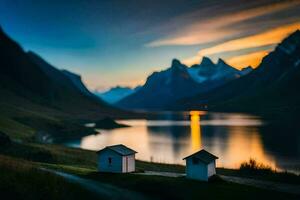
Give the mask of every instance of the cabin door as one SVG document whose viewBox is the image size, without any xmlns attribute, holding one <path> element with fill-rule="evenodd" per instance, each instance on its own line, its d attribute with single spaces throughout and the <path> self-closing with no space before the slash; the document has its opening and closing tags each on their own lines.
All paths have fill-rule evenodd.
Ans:
<svg viewBox="0 0 300 200">
<path fill-rule="evenodd" d="M 126 155 L 126 162 L 125 166 L 126 168 L 125 167 L 127 173 L 128 171 L 128 157 Z"/>
</svg>

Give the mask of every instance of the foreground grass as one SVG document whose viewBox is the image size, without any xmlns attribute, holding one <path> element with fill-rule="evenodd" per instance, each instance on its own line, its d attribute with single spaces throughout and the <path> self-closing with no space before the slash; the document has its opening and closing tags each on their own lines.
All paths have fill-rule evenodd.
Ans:
<svg viewBox="0 0 300 200">
<path fill-rule="evenodd" d="M 296 175 L 291 173 L 285 172 L 278 172 L 274 170 L 269 166 L 259 163 L 256 160 L 252 159 L 248 160 L 250 161 L 243 162 L 238 170 L 219 168 L 217 169 L 217 173 L 219 174 L 231 176 L 245 177 L 247 178 L 260 179 L 269 181 L 285 183 L 294 184 L 300 184 L 300 175 Z"/>
<path fill-rule="evenodd" d="M 182 178 L 172 178 L 156 176 L 148 176 L 133 174 L 105 174 L 97 173 L 96 153 L 92 151 L 83 150 L 55 145 L 50 145 L 31 143 L 11 143 L 13 144 L 0 147 L 0 194 L 13 197 L 11 199 L 35 199 L 85 199 L 94 198 L 91 194 L 78 186 L 67 182 L 62 178 L 52 174 L 38 170 L 42 167 L 66 172 L 86 178 L 95 180 L 144 194 L 152 199 L 198 199 L 202 198 L 215 199 L 252 199 L 256 198 L 273 199 L 299 199 L 299 197 L 287 194 L 271 191 L 220 181 L 207 183 L 189 180 Z M 168 164 L 152 163 L 137 160 L 136 165 L 138 171 L 162 171 L 183 173 L 185 169 L 183 165 L 172 165 Z M 242 176 L 242 170 L 217 169 L 217 173 L 234 176 Z M 263 180 L 267 177 L 264 175 L 255 175 Z M 296 182 L 299 183 L 299 176 L 294 176 Z M 277 180 L 282 182 L 283 178 L 281 177 Z M 276 175 L 272 174 L 270 176 L 274 177 Z"/>
<path fill-rule="evenodd" d="M 23 144 L 14 143 L 8 147 L 2 148 L 0 146 L 0 154 L 4 154 L 13 157 L 31 161 L 39 163 L 42 165 L 47 165 L 48 167 L 55 168 L 70 172 L 75 173 L 83 174 L 85 171 L 89 172 L 96 171 L 97 167 L 97 162 L 96 164 L 97 157 L 96 153 L 93 151 L 84 150 L 73 148 L 64 147 L 59 145 L 51 145 L 31 143 L 27 143 Z M 300 176 L 294 174 L 283 172 L 278 172 L 266 170 L 251 170 L 251 172 L 248 170 L 231 169 L 217 168 L 217 174 L 232 176 L 244 177 L 257 179 L 264 180 L 275 181 L 283 183 L 300 184 Z M 136 160 L 136 167 L 137 171 L 141 172 L 146 171 L 154 171 L 184 173 L 185 171 L 185 166 L 181 165 L 166 164 L 158 163 L 154 163 Z"/>
<path fill-rule="evenodd" d="M 91 173 L 85 176 L 87 178 L 92 179 L 111 184 L 124 188 L 145 194 L 147 196 L 153 199 L 206 199 L 258 199 L 298 199 L 299 197 L 282 193 L 271 191 L 225 182 L 221 180 L 209 183 L 185 179 L 184 177 L 180 178 L 173 178 L 157 176 L 150 176 L 131 174 L 117 174 L 95 173 Z"/>
<path fill-rule="evenodd" d="M 6 199 L 25 199 L 29 200 L 42 199 L 46 200 L 49 199 L 93 199 L 96 197 L 91 194 L 83 189 L 78 185 L 67 182 L 64 178 L 39 170 L 37 166 L 33 163 L 27 161 L 0 155 L 0 169 L 1 173 L 0 178 L 0 191 L 1 197 L 6 197 Z"/>
</svg>

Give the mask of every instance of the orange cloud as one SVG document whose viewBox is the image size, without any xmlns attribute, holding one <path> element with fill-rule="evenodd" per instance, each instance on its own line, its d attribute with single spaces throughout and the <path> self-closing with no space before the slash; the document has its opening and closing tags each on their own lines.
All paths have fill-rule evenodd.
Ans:
<svg viewBox="0 0 300 200">
<path fill-rule="evenodd" d="M 256 68 L 261 62 L 262 58 L 268 54 L 270 52 L 265 50 L 266 51 L 260 51 L 247 54 L 233 57 L 229 59 L 226 60 L 226 62 L 232 66 L 234 66 L 238 69 L 241 69 L 250 65 L 251 66 L 254 68 Z"/>
<path fill-rule="evenodd" d="M 300 6 L 300 1 L 282 1 L 268 5 L 241 11 L 233 12 L 219 16 L 215 17 L 190 23 L 188 21 L 186 26 L 181 28 L 178 32 L 166 38 L 156 40 L 147 44 L 146 46 L 153 47 L 163 46 L 170 45 L 191 45 L 202 44 L 219 40 L 237 35 L 244 32 L 244 30 L 234 29 L 231 25 L 261 16 L 271 14 L 283 10 L 296 6 Z M 178 19 L 179 18 L 175 19 L 179 21 L 184 21 L 184 18 L 189 20 L 193 22 L 193 19 L 198 18 L 199 11 L 188 15 L 185 15 Z M 168 24 L 164 25 L 168 27 Z"/>
<path fill-rule="evenodd" d="M 229 42 L 222 43 L 218 45 L 208 48 L 199 51 L 197 55 L 183 60 L 183 63 L 190 65 L 194 64 L 199 63 L 199 60 L 204 56 L 223 53 L 231 51 L 237 51 L 246 49 L 251 48 L 256 48 L 268 45 L 276 44 L 280 43 L 283 39 L 293 32 L 300 28 L 300 23 L 295 23 L 291 24 L 279 27 L 251 36 L 241 38 L 228 41 Z M 251 65 L 256 66 L 251 62 L 247 64 L 245 63 L 246 57 L 241 57 L 245 60 L 242 64 L 234 63 L 238 66 L 245 65 L 243 66 Z M 251 52 L 250 54 L 247 55 L 251 55 Z M 247 60 L 250 61 L 251 59 Z"/>
<path fill-rule="evenodd" d="M 251 36 L 233 40 L 224 43 L 199 51 L 200 56 L 201 55 L 208 55 L 225 52 L 228 51 L 234 51 L 249 48 L 259 47 L 267 45 L 276 44 L 281 42 L 283 38 L 287 37 L 287 36 L 293 32 L 298 29 L 300 29 L 300 23 L 295 23 L 289 25 L 283 26 L 269 30 L 265 32 Z"/>
</svg>

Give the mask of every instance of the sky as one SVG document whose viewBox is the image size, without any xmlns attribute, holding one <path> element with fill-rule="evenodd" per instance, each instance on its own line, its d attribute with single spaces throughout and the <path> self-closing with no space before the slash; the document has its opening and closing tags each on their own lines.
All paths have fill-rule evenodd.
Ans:
<svg viewBox="0 0 300 200">
<path fill-rule="evenodd" d="M 203 56 L 210 57 L 215 63 L 219 57 L 238 69 L 249 66 L 256 67 L 264 56 L 274 49 L 277 43 L 300 27 L 300 0 L 168 0 L 64 0 L 0 0 L 0 23 L 5 32 L 22 45 L 25 50 L 30 50 L 40 55 L 51 64 L 61 69 L 66 69 L 81 75 L 88 88 L 92 90 L 103 90 L 118 85 L 133 87 L 144 83 L 147 77 L 154 71 L 159 71 L 169 67 L 173 58 L 177 58 L 188 66 L 201 62 Z"/>
</svg>

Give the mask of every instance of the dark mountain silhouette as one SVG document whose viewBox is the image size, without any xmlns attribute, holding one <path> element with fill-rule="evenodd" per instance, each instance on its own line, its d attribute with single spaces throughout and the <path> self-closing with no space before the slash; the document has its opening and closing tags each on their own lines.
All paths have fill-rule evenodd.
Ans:
<svg viewBox="0 0 300 200">
<path fill-rule="evenodd" d="M 250 66 L 243 68 L 242 69 L 240 72 L 241 76 L 247 75 L 248 74 L 253 71 L 253 68 Z"/>
<path fill-rule="evenodd" d="M 79 90 L 83 95 L 90 96 L 92 97 L 93 95 L 85 86 L 82 82 L 80 76 L 66 70 L 60 70 L 54 67 L 48 63 L 39 56 L 33 52 L 30 51 L 27 53 L 33 62 L 42 69 L 45 74 L 52 80 L 69 89 L 70 90 L 75 90 L 75 91 Z"/>
<path fill-rule="evenodd" d="M 281 42 L 275 49 L 275 50 L 265 57 L 257 68 L 247 75 L 228 83 L 209 92 L 196 95 L 193 97 L 180 100 L 174 105 L 173 104 L 172 109 L 200 109 L 207 106 L 211 109 L 235 111 L 257 111 L 292 110 L 299 109 L 300 103 L 300 31 L 298 30 Z"/>
<path fill-rule="evenodd" d="M 82 81 L 81 76 L 77 74 L 71 72 L 67 70 L 61 70 L 61 73 L 62 71 L 64 75 L 66 75 L 77 88 L 78 89 L 83 93 L 81 94 L 85 94 L 84 95 L 92 97 L 98 100 L 99 102 L 100 100 L 100 99 L 87 89 L 83 82 Z"/>
<path fill-rule="evenodd" d="M 34 107 L 39 108 L 43 107 L 55 110 L 55 112 L 66 114 L 71 114 L 70 117 L 79 118 L 90 118 L 88 117 L 99 118 L 120 114 L 121 115 L 122 112 L 110 106 L 88 91 L 81 81 L 79 76 L 61 71 L 52 66 L 33 52 L 26 53 L 16 42 L 11 39 L 0 28 L 0 85 L 1 95 L 0 102 L 7 104 L 14 103 L 14 106 L 21 107 L 25 107 L 30 104 L 30 108 Z M 24 105 L 20 104 L 22 101 Z"/>
<path fill-rule="evenodd" d="M 173 60 L 170 68 L 159 72 L 155 72 L 148 77 L 146 83 L 138 91 L 116 103 L 117 106 L 128 109 L 165 110 L 173 102 L 186 97 L 190 97 L 201 92 L 207 92 L 227 82 L 240 77 L 240 71 L 233 68 L 220 59 L 216 65 L 208 58 L 204 57 L 200 65 L 194 65 L 189 68 L 176 59 Z"/>
</svg>

